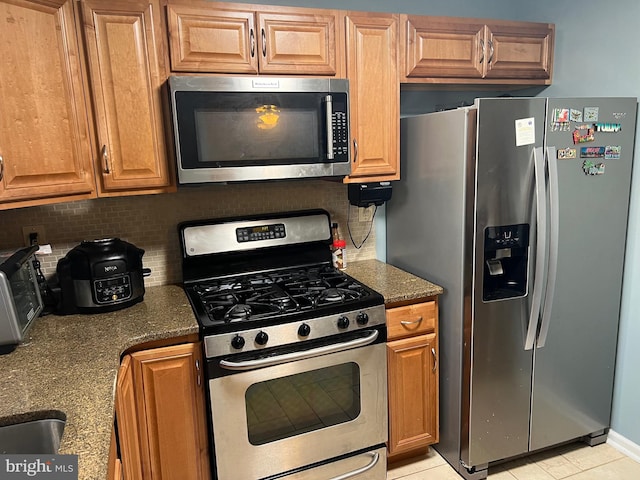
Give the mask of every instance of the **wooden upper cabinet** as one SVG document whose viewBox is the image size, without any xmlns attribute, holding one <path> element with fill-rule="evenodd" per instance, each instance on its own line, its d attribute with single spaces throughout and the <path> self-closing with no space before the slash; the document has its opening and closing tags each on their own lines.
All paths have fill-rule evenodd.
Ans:
<svg viewBox="0 0 640 480">
<path fill-rule="evenodd" d="M 350 126 L 352 158 L 352 172 L 345 182 L 359 182 L 396 180 L 400 179 L 399 162 L 399 102 L 400 88 L 398 70 L 398 16 L 393 14 L 369 14 L 358 12 L 349 12 L 346 22 L 347 26 L 347 76 L 349 80 L 350 98 Z"/>
<path fill-rule="evenodd" d="M 118 192 L 132 193 L 151 190 L 166 191 L 172 184 L 167 155 L 167 144 L 164 131 L 161 86 L 166 78 L 163 56 L 163 43 L 159 2 L 114 1 L 108 0 L 84 0 L 81 4 L 97 132 L 97 143 L 94 155 L 100 180 L 99 186 L 103 195 Z"/>
<path fill-rule="evenodd" d="M 486 26 L 485 41 L 489 56 L 486 63 L 486 78 L 533 79 L 550 80 L 552 75 L 553 55 L 553 47 L 555 27 L 551 24 L 515 22 L 496 22 L 495 24 L 491 23 Z"/>
<path fill-rule="evenodd" d="M 70 199 L 95 197 L 95 191 L 90 151 L 90 134 L 80 70 L 80 52 L 76 37 L 72 0 L 60 0 L 34 1 L 23 0 L 19 1 L 0 1 L 0 128 L 0 209 L 29 205 L 31 200 L 56 197 Z"/>
<path fill-rule="evenodd" d="M 246 5 L 211 3 L 203 6 L 201 1 L 197 6 L 190 4 L 172 3 L 167 6 L 167 16 L 169 31 L 171 70 L 175 72 L 199 72 L 253 74 L 282 74 L 336 76 L 342 75 L 342 56 L 338 55 L 341 36 L 340 12 L 330 10 L 298 9 L 289 7 L 276 9 L 265 6 L 263 11 L 248 10 Z"/>
<path fill-rule="evenodd" d="M 497 21 L 457 18 L 401 15 L 402 31 L 402 81 L 409 83 L 484 83 L 507 84 L 550 84 L 552 76 L 554 25 L 543 23 Z"/>
<path fill-rule="evenodd" d="M 483 78 L 483 49 L 484 23 L 468 21 L 461 22 L 450 18 L 436 17 L 408 16 L 402 15 L 402 33 L 404 48 L 403 76 L 408 77 L 446 77 Z"/>
</svg>

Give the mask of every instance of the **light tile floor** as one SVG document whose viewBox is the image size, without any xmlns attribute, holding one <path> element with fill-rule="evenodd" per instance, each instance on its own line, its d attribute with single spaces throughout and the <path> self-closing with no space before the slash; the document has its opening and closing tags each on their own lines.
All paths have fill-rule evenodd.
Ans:
<svg viewBox="0 0 640 480">
<path fill-rule="evenodd" d="M 640 480 L 640 464 L 607 444 L 590 447 L 582 443 L 574 443 L 489 468 L 488 480 L 558 480 L 562 479 L 577 480 Z M 389 465 L 387 480 L 458 480 L 462 479 L 434 449 L 430 449 L 428 453 L 419 457 Z"/>
</svg>

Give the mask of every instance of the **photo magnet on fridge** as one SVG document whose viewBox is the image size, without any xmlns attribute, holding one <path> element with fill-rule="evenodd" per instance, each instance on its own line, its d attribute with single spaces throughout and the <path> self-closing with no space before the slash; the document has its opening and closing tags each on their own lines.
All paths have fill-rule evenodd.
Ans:
<svg viewBox="0 0 640 480">
<path fill-rule="evenodd" d="M 589 125 L 581 125 L 577 126 L 573 133 L 573 140 L 574 144 L 582 143 L 591 142 L 595 140 L 594 131 L 593 127 Z"/>
<path fill-rule="evenodd" d="M 580 150 L 580 158 L 604 158 L 605 154 L 605 147 L 582 147 Z"/>
<path fill-rule="evenodd" d="M 604 158 L 607 159 L 619 159 L 620 157 L 621 150 L 621 146 L 607 146 L 605 147 Z"/>
<path fill-rule="evenodd" d="M 577 150 L 574 148 L 567 147 L 567 148 L 557 150 L 557 159 L 575 159 L 577 156 Z"/>
<path fill-rule="evenodd" d="M 583 117 L 583 121 L 588 122 L 594 122 L 598 121 L 599 109 L 599 107 L 586 107 L 584 108 Z"/>
</svg>

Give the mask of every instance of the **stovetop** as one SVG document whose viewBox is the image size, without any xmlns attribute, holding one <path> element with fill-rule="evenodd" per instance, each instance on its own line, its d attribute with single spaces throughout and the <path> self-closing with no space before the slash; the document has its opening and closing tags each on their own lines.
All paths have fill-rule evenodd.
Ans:
<svg viewBox="0 0 640 480">
<path fill-rule="evenodd" d="M 384 304 L 382 296 L 329 264 L 316 265 L 273 270 L 268 272 L 251 273 L 190 282 L 184 286 L 202 329 L 206 333 L 218 333 L 238 331 L 296 321 Z"/>
</svg>

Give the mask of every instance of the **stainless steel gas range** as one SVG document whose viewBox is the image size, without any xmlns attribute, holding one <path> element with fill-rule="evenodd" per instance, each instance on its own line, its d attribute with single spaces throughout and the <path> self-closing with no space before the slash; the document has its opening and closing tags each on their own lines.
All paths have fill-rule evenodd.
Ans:
<svg viewBox="0 0 640 480">
<path fill-rule="evenodd" d="M 184 287 L 200 325 L 206 360 L 208 407 L 213 479 L 222 480 L 260 480 L 273 479 L 296 480 L 329 479 L 382 480 L 386 478 L 387 404 L 386 328 L 384 302 L 381 295 L 331 266 L 330 216 L 324 209 L 299 212 L 187 222 L 179 225 L 183 262 Z"/>
</svg>

